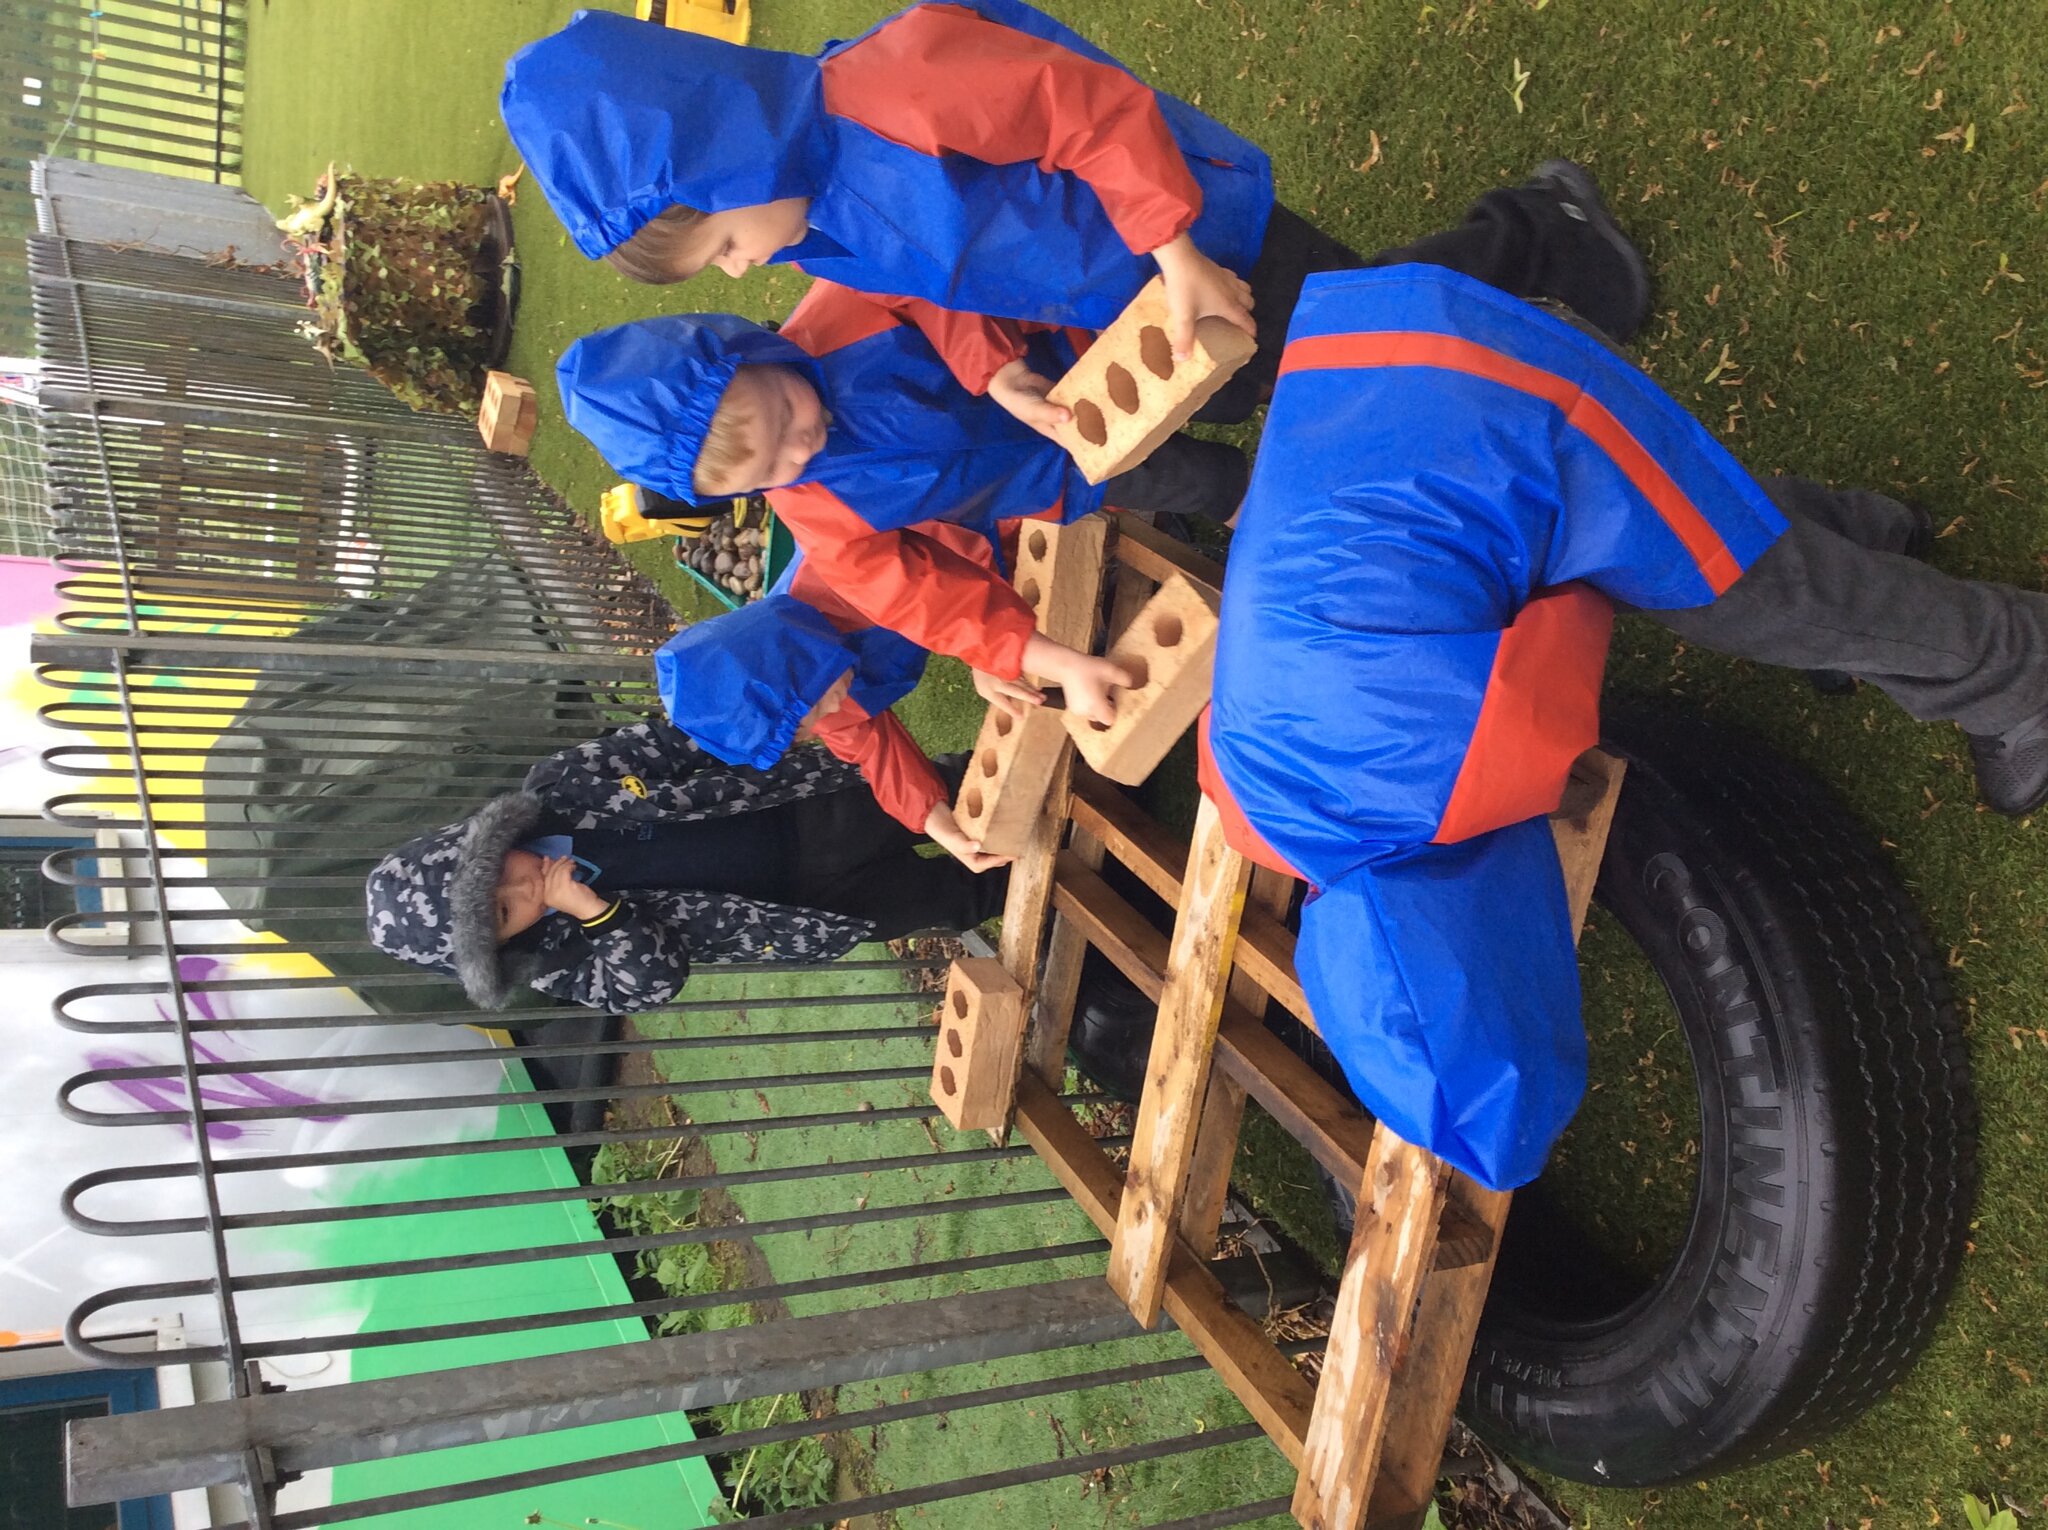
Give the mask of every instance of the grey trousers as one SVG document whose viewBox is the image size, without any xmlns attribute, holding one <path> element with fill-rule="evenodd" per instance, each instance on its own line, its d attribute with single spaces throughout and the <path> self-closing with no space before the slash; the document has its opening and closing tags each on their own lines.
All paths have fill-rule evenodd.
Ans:
<svg viewBox="0 0 2048 1530">
<path fill-rule="evenodd" d="M 1834 491 L 1804 478 L 1776 476 L 1760 484 L 1791 523 L 1787 532 L 1711 605 L 1643 613 L 1691 643 L 1725 654 L 1798 669 L 1835 669 L 1875 685 L 1918 720 L 1951 720 L 1973 735 L 1998 735 L 2048 710 L 2048 595 L 1952 577 L 1901 554 L 1915 527 L 1911 510 L 1880 494 L 1863 490 Z"/>
</svg>

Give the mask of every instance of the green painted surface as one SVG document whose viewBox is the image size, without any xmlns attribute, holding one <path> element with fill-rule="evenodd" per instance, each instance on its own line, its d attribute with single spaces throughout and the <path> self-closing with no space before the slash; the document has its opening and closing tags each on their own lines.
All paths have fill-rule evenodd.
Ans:
<svg viewBox="0 0 2048 1530">
<path fill-rule="evenodd" d="M 362 1329 L 372 1331 L 599 1306 L 631 1300 L 613 1259 L 601 1252 L 591 1256 L 371 1280 L 340 1290 L 337 1299 L 366 1308 Z M 532 1512 L 580 1526 L 590 1514 L 636 1530 L 690 1530 L 709 1524 L 717 1487 L 705 1462 L 693 1460 L 645 1467 L 434 1508 L 410 1510 L 388 1522 L 412 1530 L 486 1530 L 523 1524 Z M 339 1468 L 333 1473 L 336 1503 L 681 1442 L 694 1438 L 682 1414 L 551 1433 Z M 336 1225 L 320 1246 L 321 1262 L 337 1265 L 593 1241 L 600 1237 L 586 1200 L 371 1219 Z M 571 1186 L 576 1182 L 561 1151 L 545 1149 L 424 1160 L 377 1172 L 351 1183 L 350 1205 Z M 633 1319 L 565 1326 L 538 1326 L 495 1335 L 354 1350 L 350 1379 L 366 1380 L 636 1341 L 646 1337 L 642 1322 Z M 498 1112 L 496 1137 L 547 1134 L 546 1114 L 534 1106 L 506 1106 Z M 528 1089 L 522 1067 L 507 1058 L 508 1089 Z"/>
</svg>

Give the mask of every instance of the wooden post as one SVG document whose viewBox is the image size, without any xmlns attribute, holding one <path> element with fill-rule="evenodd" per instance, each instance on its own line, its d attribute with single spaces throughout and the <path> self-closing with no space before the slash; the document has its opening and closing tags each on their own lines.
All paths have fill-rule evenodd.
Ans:
<svg viewBox="0 0 2048 1530">
<path fill-rule="evenodd" d="M 1167 1266 L 1186 1193 L 1200 1105 L 1204 1095 L 1251 864 L 1227 844 L 1216 806 L 1205 798 L 1200 806 L 1181 892 L 1163 994 L 1132 1146 L 1127 1180 L 1107 1277 L 1144 1328 L 1156 1324 Z"/>
</svg>

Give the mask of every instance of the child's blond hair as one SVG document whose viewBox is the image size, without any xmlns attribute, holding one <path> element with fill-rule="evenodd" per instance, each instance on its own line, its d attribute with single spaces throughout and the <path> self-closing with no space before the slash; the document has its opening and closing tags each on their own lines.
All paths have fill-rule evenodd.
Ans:
<svg viewBox="0 0 2048 1530">
<path fill-rule="evenodd" d="M 711 496 L 721 492 L 716 486 L 752 457 L 757 448 L 756 433 L 757 417 L 754 409 L 740 399 L 729 385 L 710 420 L 693 472 L 693 485 L 700 496 Z M 741 487 L 741 493 L 759 487 L 752 484 Z"/>
<path fill-rule="evenodd" d="M 707 214 L 696 209 L 677 204 L 664 209 L 628 239 L 602 256 L 605 261 L 629 279 L 648 284 L 671 284 L 695 275 L 705 262 L 695 259 L 699 230 Z"/>
</svg>

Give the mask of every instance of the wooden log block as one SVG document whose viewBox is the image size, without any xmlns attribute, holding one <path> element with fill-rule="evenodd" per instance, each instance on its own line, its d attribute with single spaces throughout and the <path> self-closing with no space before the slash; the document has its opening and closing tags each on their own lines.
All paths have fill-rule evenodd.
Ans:
<svg viewBox="0 0 2048 1530">
<path fill-rule="evenodd" d="M 1023 992 L 997 958 L 957 958 L 949 971 L 948 986 L 938 1010 L 939 1036 L 932 1077 L 932 1099 L 953 1126 L 963 1130 L 1001 1127 L 1007 1121 L 1012 1102 L 1024 1019 Z"/>
<path fill-rule="evenodd" d="M 1166 1273 L 1186 1196 L 1199 1110 L 1205 1091 L 1251 864 L 1226 842 L 1217 808 L 1205 798 L 1199 808 L 1169 953 L 1167 974 L 1130 1152 L 1130 1164 L 1107 1276 L 1143 1327 L 1157 1322 Z"/>
<path fill-rule="evenodd" d="M 527 453 L 537 426 L 538 414 L 537 392 L 530 381 L 496 370 L 487 374 L 478 424 L 483 441 L 488 450 L 523 456 Z"/>
<path fill-rule="evenodd" d="M 1063 719 L 1081 754 L 1098 773 L 1124 784 L 1142 783 L 1196 719 L 1210 697 L 1218 624 L 1214 607 L 1188 580 L 1176 575 L 1165 582 L 1109 650 L 1108 656 L 1132 669 L 1139 683 L 1116 694 L 1116 720 L 1105 727 L 1068 712 Z"/>
<path fill-rule="evenodd" d="M 1198 320 L 1192 354 L 1182 362 L 1172 356 L 1163 280 L 1154 277 L 1048 393 L 1049 401 L 1069 407 L 1074 418 L 1054 430 L 1089 482 L 1098 484 L 1137 465 L 1187 421 L 1257 349 L 1254 339 L 1221 318 Z"/>
</svg>

